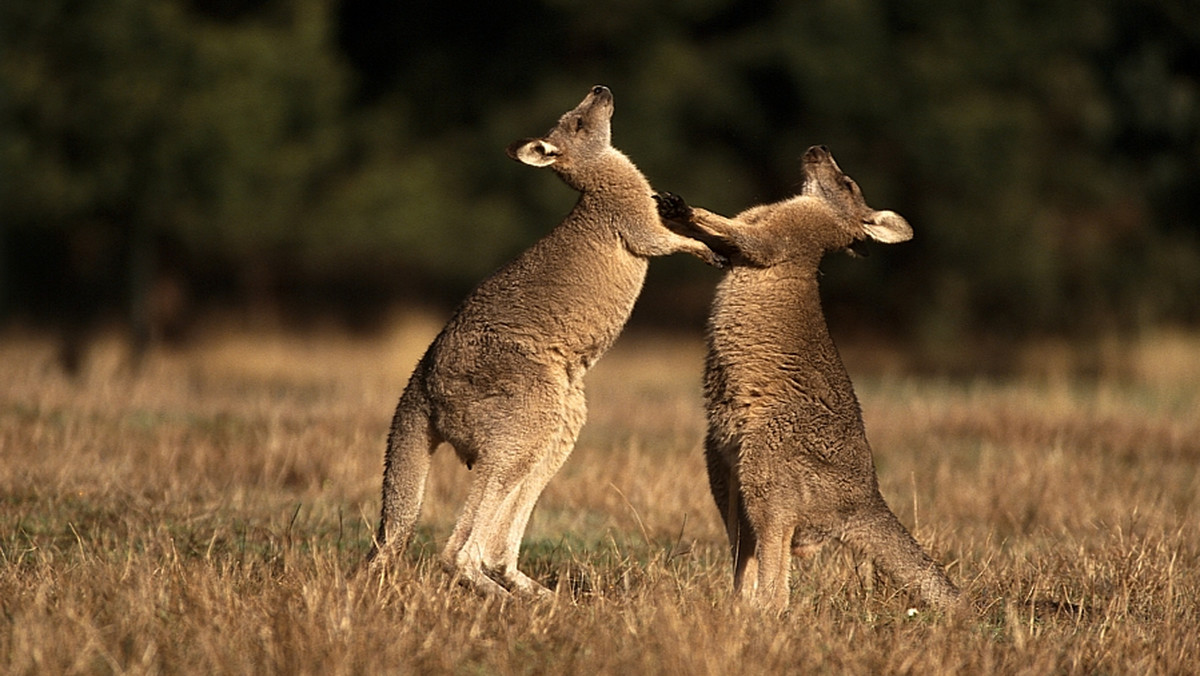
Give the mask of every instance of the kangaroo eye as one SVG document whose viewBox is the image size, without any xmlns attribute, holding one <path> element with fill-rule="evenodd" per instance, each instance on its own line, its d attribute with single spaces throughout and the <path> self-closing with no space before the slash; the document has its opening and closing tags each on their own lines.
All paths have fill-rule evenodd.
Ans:
<svg viewBox="0 0 1200 676">
<path fill-rule="evenodd" d="M 575 125 L 575 131 L 578 132 L 583 130 L 584 126 L 584 122 L 583 118 L 577 118 Z"/>
</svg>

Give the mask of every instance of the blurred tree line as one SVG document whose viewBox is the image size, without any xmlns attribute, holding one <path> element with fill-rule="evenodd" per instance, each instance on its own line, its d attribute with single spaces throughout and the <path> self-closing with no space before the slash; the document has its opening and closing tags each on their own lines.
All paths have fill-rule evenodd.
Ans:
<svg viewBox="0 0 1200 676">
<path fill-rule="evenodd" d="M 615 91 L 614 140 L 658 186 L 725 214 L 788 196 L 797 188 L 799 158 L 809 144 L 827 143 L 876 208 L 895 208 L 913 223 L 916 239 L 854 264 L 833 261 L 825 286 L 831 312 L 942 342 L 981 331 L 1087 333 L 1200 321 L 1200 8 L 1193 0 L 1053 0 L 994 3 L 906 0 L 608 2 L 525 0 L 472 7 L 422 0 L 7 0 L 0 16 L 0 319 L 86 315 L 108 307 L 146 328 L 156 308 L 186 297 L 190 307 L 221 303 L 374 316 L 385 303 L 426 298 L 452 303 L 482 276 L 557 223 L 576 197 L 555 178 L 512 163 L 501 150 L 512 140 L 541 133 L 598 82 Z M 690 259 L 655 265 L 657 302 L 685 314 L 702 312 L 714 275 Z"/>
</svg>

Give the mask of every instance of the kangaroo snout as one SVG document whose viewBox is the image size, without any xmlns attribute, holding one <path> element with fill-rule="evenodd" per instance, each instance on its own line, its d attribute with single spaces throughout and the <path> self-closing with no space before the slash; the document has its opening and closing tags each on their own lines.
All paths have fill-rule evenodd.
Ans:
<svg viewBox="0 0 1200 676">
<path fill-rule="evenodd" d="M 807 163 L 814 163 L 823 161 L 832 155 L 826 145 L 815 145 L 810 147 L 809 147 L 803 157 L 803 161 Z"/>
</svg>

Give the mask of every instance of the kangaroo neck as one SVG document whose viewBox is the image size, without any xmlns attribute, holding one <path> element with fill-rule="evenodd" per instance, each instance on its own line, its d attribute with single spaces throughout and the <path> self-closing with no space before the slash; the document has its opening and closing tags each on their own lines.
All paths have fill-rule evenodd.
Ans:
<svg viewBox="0 0 1200 676">
<path fill-rule="evenodd" d="M 747 358 L 770 365 L 773 373 L 783 372 L 802 380 L 818 375 L 822 379 L 848 383 L 848 376 L 828 329 L 822 310 L 816 268 L 784 264 L 769 268 L 735 267 L 721 283 L 710 326 L 710 335 L 716 350 L 754 346 Z"/>
<path fill-rule="evenodd" d="M 619 238 L 630 229 L 629 223 L 658 218 L 653 209 L 653 202 L 649 200 L 650 190 L 649 184 L 643 180 L 643 186 L 627 185 L 607 185 L 597 188 L 580 191 L 579 197 L 571 212 L 564 221 L 562 227 L 573 229 L 584 229 L 594 233 L 601 232 L 608 233 Z"/>
<path fill-rule="evenodd" d="M 634 170 L 633 175 L 616 180 L 608 181 L 603 184 L 579 189 L 579 204 L 592 208 L 611 208 L 616 205 L 626 204 L 632 201 L 644 201 L 651 195 L 652 191 L 648 181 Z"/>
<path fill-rule="evenodd" d="M 596 205 L 606 203 L 618 203 L 633 199 L 648 197 L 652 192 L 649 182 L 633 163 L 624 155 L 615 149 L 611 149 L 604 156 L 584 167 L 580 167 L 560 173 L 560 178 L 571 187 L 580 193 L 580 203 Z"/>
<path fill-rule="evenodd" d="M 792 305 L 791 314 L 795 333 L 800 342 L 808 349 L 825 348 L 837 356 L 823 311 L 816 272 L 806 273 L 798 272 L 793 276 L 786 277 L 784 281 Z"/>
<path fill-rule="evenodd" d="M 743 295 L 753 298 L 762 318 L 783 329 L 786 336 L 779 339 L 781 348 L 796 347 L 787 343 L 799 342 L 806 344 L 830 342 L 828 328 L 823 314 L 816 271 L 803 266 L 784 264 L 768 268 L 736 268 L 728 275 L 726 297 L 731 299 Z"/>
</svg>

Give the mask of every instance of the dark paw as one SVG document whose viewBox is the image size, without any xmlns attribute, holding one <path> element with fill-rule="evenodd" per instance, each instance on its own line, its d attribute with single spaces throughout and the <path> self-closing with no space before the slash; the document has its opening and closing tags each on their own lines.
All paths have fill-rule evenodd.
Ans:
<svg viewBox="0 0 1200 676">
<path fill-rule="evenodd" d="M 659 192 L 652 196 L 657 203 L 657 207 L 660 217 L 666 220 L 685 222 L 691 217 L 691 209 L 682 197 L 676 194 L 669 192 Z"/>
</svg>

